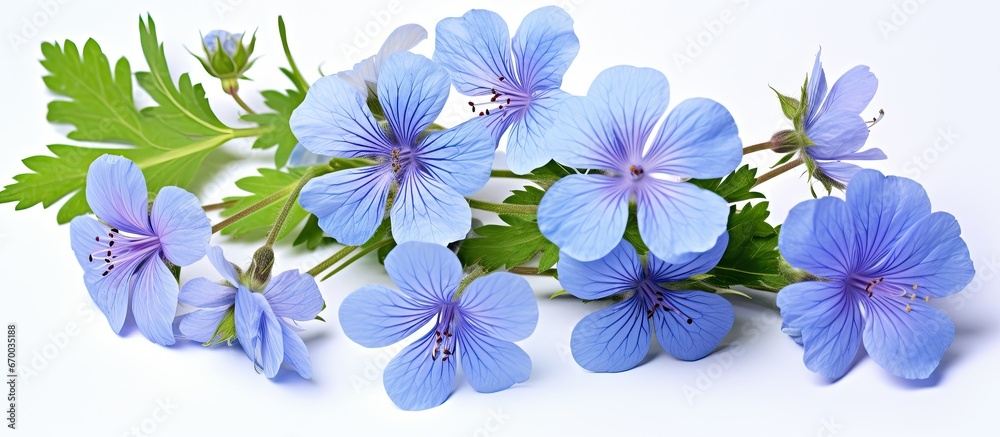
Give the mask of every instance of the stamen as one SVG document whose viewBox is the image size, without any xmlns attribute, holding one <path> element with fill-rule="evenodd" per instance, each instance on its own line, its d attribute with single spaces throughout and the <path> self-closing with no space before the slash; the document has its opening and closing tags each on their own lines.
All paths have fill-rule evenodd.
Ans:
<svg viewBox="0 0 1000 437">
<path fill-rule="evenodd" d="M 881 121 L 885 114 L 884 110 L 880 108 L 878 116 L 873 118 L 871 121 L 865 121 L 869 128 L 870 128 L 877 124 L 877 123 Z"/>
<path fill-rule="evenodd" d="M 911 312 L 911 307 L 908 303 L 905 308 L 905 312 L 907 312 L 907 313 Z"/>
</svg>

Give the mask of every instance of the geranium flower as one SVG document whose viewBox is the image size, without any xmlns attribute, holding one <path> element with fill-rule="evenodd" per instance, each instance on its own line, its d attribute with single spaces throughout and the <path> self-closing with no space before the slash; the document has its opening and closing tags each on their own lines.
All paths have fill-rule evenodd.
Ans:
<svg viewBox="0 0 1000 437">
<path fill-rule="evenodd" d="M 709 251 L 726 228 L 729 206 L 720 196 L 682 180 L 686 178 L 717 178 L 732 172 L 742 159 L 741 143 L 735 121 L 723 106 L 709 99 L 697 98 L 684 101 L 672 110 L 647 148 L 647 142 L 668 105 L 669 91 L 667 79 L 656 70 L 626 66 L 608 68 L 595 79 L 586 97 L 574 97 L 565 102 L 545 140 L 556 161 L 569 167 L 591 169 L 597 171 L 563 177 L 550 188 L 539 205 L 538 222 L 541 232 L 569 256 L 585 261 L 601 258 L 617 245 L 625 232 L 631 199 L 636 203 L 639 230 L 643 240 L 660 259 L 675 260 L 686 254 Z"/>
<path fill-rule="evenodd" d="M 543 140 L 559 106 L 569 95 L 559 89 L 564 74 L 579 51 L 579 42 L 573 31 L 573 22 L 570 16 L 559 7 L 551 6 L 535 10 L 526 16 L 512 39 L 505 21 L 496 13 L 485 10 L 471 10 L 461 17 L 447 18 L 437 23 L 434 59 L 451 70 L 452 81 L 460 93 L 470 96 L 490 96 L 488 101 L 469 103 L 472 112 L 485 117 L 496 141 L 510 128 L 507 146 L 507 164 L 513 172 L 524 174 L 547 163 L 552 158 Z"/>
<path fill-rule="evenodd" d="M 324 302 L 314 278 L 310 275 L 293 271 L 282 272 L 260 286 L 256 286 L 227 261 L 221 248 L 213 247 L 209 254 L 210 261 L 226 282 L 221 285 L 200 277 L 186 282 L 181 290 L 179 298 L 181 302 L 200 309 L 180 317 L 178 328 L 184 337 L 205 343 L 215 340 L 221 322 L 230 313 L 234 318 L 236 338 L 249 358 L 269 378 L 275 377 L 282 364 L 287 364 L 304 378 L 311 378 L 312 370 L 307 349 L 299 336 L 296 322 L 313 320 L 323 308 Z"/>
<path fill-rule="evenodd" d="M 577 260 L 567 255 L 561 256 L 559 264 L 559 283 L 571 294 L 581 299 L 596 300 L 624 293 L 632 294 L 620 302 L 588 315 L 577 324 L 572 333 L 571 348 L 574 359 L 585 369 L 597 372 L 618 372 L 632 369 L 647 355 L 653 333 L 665 351 L 682 360 L 697 360 L 709 354 L 730 330 L 734 321 L 734 312 L 730 303 L 719 295 L 703 291 L 673 290 L 664 287 L 664 283 L 681 281 L 712 270 L 721 258 L 728 243 L 728 234 L 724 233 L 710 251 L 692 256 L 679 263 L 666 263 L 650 253 L 645 265 L 631 244 L 623 240 L 607 255 L 597 260 L 586 262 Z"/>
<path fill-rule="evenodd" d="M 495 273 L 473 280 L 462 293 L 459 289 L 462 278 L 462 267 L 456 256 L 446 247 L 424 243 L 402 243 L 385 258 L 385 268 L 400 292 L 381 285 L 369 285 L 350 294 L 340 306 L 339 317 L 345 333 L 350 339 L 366 347 L 384 347 L 400 341 L 433 320 L 433 328 L 400 352 L 387 366 L 384 373 L 384 386 L 391 400 L 404 410 L 421 410 L 439 405 L 447 399 L 454 383 L 458 360 L 470 385 L 479 392 L 496 392 L 528 379 L 532 362 L 525 352 L 512 342 L 526 338 L 533 332 L 537 322 L 538 310 L 531 288 L 523 277 L 504 272 Z"/>
<path fill-rule="evenodd" d="M 790 211 L 779 235 L 779 248 L 784 258 L 794 267 L 805 270 L 823 279 L 789 285 L 780 291 L 777 298 L 786 331 L 799 339 L 805 350 L 804 361 L 808 369 L 836 379 L 846 373 L 862 343 L 870 356 L 891 374 L 910 379 L 928 378 L 954 337 L 954 326 L 945 314 L 929 305 L 926 301 L 960 292 L 972 279 L 975 272 L 957 222 L 949 213 L 931 211 L 930 201 L 921 186 L 910 179 L 884 176 L 875 170 L 862 170 L 851 180 L 844 200 L 828 197 L 802 202 Z"/>
<path fill-rule="evenodd" d="M 175 342 L 171 324 L 177 307 L 178 284 L 168 265 L 186 266 L 204 257 L 211 234 L 211 225 L 195 195 L 176 187 L 163 187 L 150 207 L 146 182 L 140 169 L 131 161 L 120 156 L 104 155 L 93 161 L 88 171 L 86 189 L 87 202 L 100 221 L 83 216 L 73 219 L 70 226 L 72 248 L 84 272 L 84 280 L 91 297 L 106 317 L 113 331 L 119 334 L 129 310 L 129 302 L 136 325 L 145 337 L 158 344 L 169 345 Z"/>
<path fill-rule="evenodd" d="M 494 152 L 492 139 L 481 125 L 466 123 L 450 129 L 428 133 L 423 132 L 441 111 L 450 90 L 448 74 L 445 69 L 424 57 L 406 52 L 400 52 L 389 56 L 382 64 L 377 93 L 388 125 L 385 129 L 374 116 L 364 98 L 348 84 L 336 77 L 324 77 L 317 81 L 291 117 L 292 130 L 306 148 L 317 154 L 351 158 L 364 157 L 375 161 L 374 165 L 335 172 L 309 181 L 302 191 L 300 202 L 304 209 L 318 216 L 320 228 L 345 245 L 361 245 L 372 236 L 384 216 L 390 191 L 396 193 L 391 211 L 392 235 L 399 242 L 418 240 L 442 244 L 462 239 L 470 229 L 471 210 L 463 196 L 471 194 L 483 186 L 489 178 Z"/>
</svg>

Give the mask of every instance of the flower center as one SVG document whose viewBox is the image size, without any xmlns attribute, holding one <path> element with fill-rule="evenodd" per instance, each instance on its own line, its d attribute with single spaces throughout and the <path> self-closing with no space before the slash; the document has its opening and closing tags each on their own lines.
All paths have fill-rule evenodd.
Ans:
<svg viewBox="0 0 1000 437">
<path fill-rule="evenodd" d="M 913 302 L 917 297 L 916 290 L 919 290 L 919 285 L 905 286 L 897 283 L 885 281 L 884 277 L 872 279 L 857 277 L 852 277 L 851 285 L 854 289 L 859 290 L 869 298 L 873 298 L 877 294 L 884 297 L 895 298 L 907 298 Z M 911 308 L 908 303 L 905 308 L 905 312 L 910 312 Z M 925 302 L 930 300 L 930 296 L 924 296 Z"/>
<path fill-rule="evenodd" d="M 104 269 L 101 276 L 107 276 L 118 265 L 128 265 L 145 259 L 159 248 L 159 239 L 154 236 L 147 236 L 123 234 L 116 228 L 109 228 L 108 233 L 94 236 L 97 243 L 107 243 L 107 248 L 92 252 L 88 257 L 88 261 L 93 264 L 95 269 Z"/>
<path fill-rule="evenodd" d="M 474 114 L 478 112 L 478 116 L 489 116 L 505 109 L 510 110 L 516 109 L 527 106 L 530 101 L 530 96 L 524 95 L 512 87 L 511 89 L 493 88 L 490 90 L 492 94 L 489 100 L 481 102 L 468 101 L 468 104 Z M 507 79 L 502 76 L 497 79 L 502 83 Z"/>
<path fill-rule="evenodd" d="M 446 362 L 451 355 L 455 353 L 456 338 L 454 337 L 455 329 L 458 323 L 459 316 L 458 311 L 458 305 L 453 303 L 443 305 L 438 313 L 434 336 L 431 354 L 432 361 L 440 358 L 442 362 Z"/>
<path fill-rule="evenodd" d="M 652 317 L 658 311 L 662 311 L 679 319 L 688 324 L 692 324 L 694 320 L 678 309 L 670 306 L 666 300 L 662 288 L 652 283 L 647 280 L 640 284 L 636 292 L 644 302 L 647 309 L 647 318 Z"/>
<path fill-rule="evenodd" d="M 411 148 L 405 147 L 393 149 L 390 154 L 389 164 L 393 171 L 397 176 L 401 176 L 400 173 L 409 167 L 415 166 L 419 164 L 416 154 L 414 154 Z"/>
<path fill-rule="evenodd" d="M 631 165 L 629 168 L 629 172 L 633 181 L 641 179 L 644 175 L 645 171 L 641 165 Z"/>
</svg>

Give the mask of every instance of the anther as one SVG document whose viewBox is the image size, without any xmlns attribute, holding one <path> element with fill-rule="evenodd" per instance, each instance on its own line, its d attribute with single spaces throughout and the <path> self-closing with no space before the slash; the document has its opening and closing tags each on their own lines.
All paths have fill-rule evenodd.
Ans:
<svg viewBox="0 0 1000 437">
<path fill-rule="evenodd" d="M 500 81 L 504 81 L 505 79 L 505 77 L 501 76 L 499 78 Z"/>
<path fill-rule="evenodd" d="M 486 115 L 490 115 L 489 109 L 486 109 L 485 112 Z"/>
<path fill-rule="evenodd" d="M 477 115 L 481 116 L 485 115 L 484 112 L 479 112 L 479 114 Z"/>
<path fill-rule="evenodd" d="M 117 234 L 118 232 L 119 234 L 119 230 L 116 228 L 111 228 L 111 231 Z"/>
<path fill-rule="evenodd" d="M 694 321 L 690 318 L 687 318 L 686 321 L 687 324 L 692 324 L 693 322 Z"/>
<path fill-rule="evenodd" d="M 113 240 L 109 242 L 109 247 L 113 247 L 113 246 L 115 242 L 114 240 Z"/>
<path fill-rule="evenodd" d="M 468 102 L 469 106 L 473 106 L 474 108 L 475 104 L 471 101 Z"/>
<path fill-rule="evenodd" d="M 925 296 L 924 300 L 926 301 L 924 302 L 929 302 L 930 298 L 929 294 L 928 296 Z"/>
<path fill-rule="evenodd" d="M 905 308 L 905 310 L 907 313 L 911 312 L 911 307 L 908 303 Z"/>
<path fill-rule="evenodd" d="M 99 237 L 95 237 L 95 241 L 99 242 L 100 241 L 100 237 L 98 236 Z"/>
</svg>

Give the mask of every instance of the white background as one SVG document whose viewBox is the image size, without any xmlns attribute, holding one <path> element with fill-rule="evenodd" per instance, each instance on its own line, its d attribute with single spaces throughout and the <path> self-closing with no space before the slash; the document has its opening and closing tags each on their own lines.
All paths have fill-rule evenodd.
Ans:
<svg viewBox="0 0 1000 437">
<path fill-rule="evenodd" d="M 746 145 L 763 141 L 784 124 L 771 86 L 795 94 L 822 44 L 829 83 L 855 64 L 869 64 L 881 83 L 867 116 L 884 107 L 886 119 L 873 129 L 869 144 L 883 148 L 891 158 L 873 165 L 886 172 L 914 177 L 926 186 L 935 208 L 958 216 L 979 275 L 963 294 L 936 302 L 956 323 L 956 338 L 937 371 L 927 381 L 911 382 L 893 377 L 863 356 L 845 378 L 834 383 L 806 370 L 801 349 L 780 332 L 772 295 L 756 295 L 752 301 L 729 296 L 738 311 L 735 327 L 716 353 L 699 362 L 679 362 L 655 347 L 649 359 L 633 370 L 618 374 L 590 374 L 574 364 L 567 346 L 573 325 L 596 306 L 545 297 L 559 288 L 555 281 L 534 280 L 541 320 L 534 335 L 520 344 L 534 359 L 531 380 L 497 394 L 478 394 L 460 379 L 446 404 L 425 412 L 400 412 L 381 389 L 381 369 L 400 346 L 371 351 L 353 343 L 340 331 L 336 310 L 346 294 L 366 283 L 389 282 L 375 260 L 362 261 L 320 286 L 330 307 L 304 333 L 316 373 L 310 382 L 286 372 L 274 381 L 257 374 L 239 348 L 206 349 L 190 342 L 166 349 L 146 341 L 134 328 L 116 336 L 88 297 L 70 249 L 68 227 L 56 227 L 55 209 L 14 212 L 12 204 L 0 205 L 0 323 L 17 322 L 19 329 L 21 373 L 18 431 L 2 435 L 124 435 L 143 424 L 154 435 L 561 435 L 635 432 L 657 434 L 863 435 L 992 434 L 999 390 L 997 325 L 998 237 L 994 231 L 997 195 L 992 182 L 999 157 L 996 129 L 1000 59 L 996 51 L 998 2 L 916 0 L 812 2 L 746 0 L 692 2 L 564 0 L 573 18 L 582 49 L 565 77 L 564 90 L 581 95 L 601 69 L 620 64 L 656 67 L 670 78 L 673 102 L 698 95 L 718 99 L 734 114 Z M 66 127 L 48 125 L 39 46 L 42 41 L 96 38 L 110 57 L 128 56 L 135 71 L 144 69 L 137 34 L 138 16 L 152 12 L 175 76 L 186 70 L 207 86 L 213 106 L 223 119 L 234 124 L 239 110 L 183 49 L 199 49 L 198 33 L 217 28 L 257 31 L 259 60 L 241 92 L 253 107 L 263 107 L 255 90 L 288 86 L 276 67 L 285 65 L 277 37 L 276 15 L 284 14 L 298 64 L 312 81 L 320 64 L 327 73 L 344 69 L 375 51 L 394 26 L 416 21 L 432 33 L 437 20 L 478 7 L 493 8 L 515 28 L 524 15 L 543 3 L 462 1 L 391 3 L 222 0 L 191 2 L 63 1 L 55 8 L 36 1 L 4 2 L 0 9 L 2 76 L 0 83 L 0 183 L 25 170 L 19 159 L 46 152 L 45 144 L 65 142 Z M 221 172 L 217 179 L 204 181 L 195 191 L 208 204 L 236 191 L 230 182 L 272 162 L 270 152 L 249 152 L 249 141 L 234 141 L 223 149 L 247 157 L 234 167 L 210 156 L 205 168 Z M 811 195 L 798 173 L 789 173 L 763 186 L 773 203 L 773 223 L 779 223 L 790 207 Z M 327 248 L 315 254 L 280 250 L 277 269 L 308 268 L 335 249 Z M 246 260 L 254 247 L 217 238 L 233 260 Z M 451 124 L 468 109 L 455 92 L 444 122 Z M 184 271 L 184 279 L 215 274 L 205 260 Z M 481 197 L 502 199 L 504 186 L 491 184 Z M 750 161 L 768 166 L 776 156 L 761 152 Z M 414 51 L 430 56 L 434 41 L 428 40 Z"/>
</svg>

